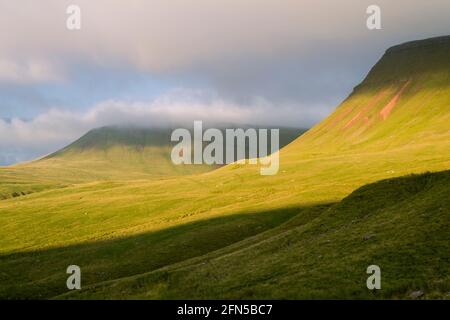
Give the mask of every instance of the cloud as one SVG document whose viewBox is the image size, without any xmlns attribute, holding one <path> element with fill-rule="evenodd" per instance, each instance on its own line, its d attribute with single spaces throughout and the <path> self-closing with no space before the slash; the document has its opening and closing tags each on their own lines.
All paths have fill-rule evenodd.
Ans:
<svg viewBox="0 0 450 320">
<path fill-rule="evenodd" d="M 167 127 L 182 126 L 191 127 L 194 120 L 201 120 L 210 125 L 231 123 L 236 124 L 297 126 L 301 123 L 305 128 L 317 119 L 325 116 L 328 110 L 325 106 L 315 106 L 315 108 L 308 108 L 309 112 L 305 113 L 303 108 L 293 105 L 275 106 L 262 99 L 257 99 L 250 105 L 239 105 L 222 100 L 207 92 L 177 89 L 148 102 L 138 101 L 134 102 L 110 100 L 101 102 L 82 112 L 75 112 L 63 109 L 51 109 L 30 120 L 24 120 L 19 118 L 5 119 L 0 119 L 0 147 L 3 164 L 10 164 L 15 162 L 28 160 L 55 151 L 78 138 L 91 129 L 104 126 L 117 125 L 151 127 Z M 285 121 L 291 119 L 290 123 Z"/>
<path fill-rule="evenodd" d="M 152 124 L 196 118 L 255 124 L 310 125 L 328 114 L 362 78 L 388 47 L 405 41 L 445 34 L 450 30 L 450 2 L 446 0 L 413 1 L 409 0 L 377 0 L 382 16 L 382 30 L 370 31 L 366 28 L 366 6 L 373 4 L 372 0 L 143 0 L 128 0 L 125 5 L 122 0 L 64 0 L 18 1 L 0 0 L 0 116 L 8 116 L 12 121 L 0 120 L 0 153 L 6 163 L 14 156 L 24 160 L 62 146 L 94 127 L 122 122 Z M 75 3 L 81 7 L 81 31 L 66 30 L 66 7 Z M 167 86 L 185 87 L 188 92 L 164 95 L 150 101 L 145 99 L 148 91 L 168 91 Z"/>
<path fill-rule="evenodd" d="M 35 114 L 32 109 L 45 109 L 55 106 L 55 101 L 76 109 L 94 102 L 86 101 L 97 89 L 102 95 L 96 101 L 121 98 L 119 93 L 125 91 L 123 78 L 138 79 L 147 76 L 163 83 L 166 78 L 180 86 L 193 88 L 195 82 L 213 90 L 223 99 L 241 105 L 248 105 L 260 97 L 274 105 L 295 105 L 299 108 L 327 104 L 329 112 L 355 86 L 389 46 L 410 40 L 445 34 L 450 30 L 450 2 L 446 0 L 413 1 L 409 0 L 378 0 L 382 15 L 382 30 L 370 31 L 366 28 L 366 9 L 372 0 L 226 0 L 130 0 L 125 4 L 120 0 L 41 0 L 38 4 L 32 0 L 11 1 L 0 0 L 0 111 L 13 108 L 21 111 L 21 115 L 28 117 L 27 112 Z M 81 7 L 81 31 L 66 30 L 66 7 L 75 3 Z M 114 88 L 108 85 L 110 76 L 106 72 L 104 81 L 96 78 L 92 85 L 86 86 L 99 70 L 117 70 Z M 65 82 L 64 92 L 60 92 L 62 87 L 33 90 L 40 83 L 46 83 Z M 11 89 L 12 85 L 26 87 L 26 92 L 19 95 L 20 89 Z M 13 112 L 8 110 L 5 114 L 11 117 Z M 12 100 L 9 91 L 15 95 Z"/>
<path fill-rule="evenodd" d="M 65 69 L 52 64 L 69 64 L 75 61 L 87 61 L 100 65 L 127 64 L 140 70 L 155 72 L 171 72 L 196 68 L 215 71 L 226 70 L 243 60 L 275 62 L 286 56 L 303 56 L 317 53 L 317 46 L 324 43 L 330 48 L 369 45 L 368 50 L 372 49 L 377 41 L 376 33 L 370 34 L 365 25 L 366 14 L 365 10 L 372 1 L 350 0 L 335 1 L 315 0 L 233 0 L 129 0 L 125 6 L 121 0 L 79 0 L 75 3 L 81 7 L 81 31 L 70 31 L 66 29 L 66 7 L 74 1 L 62 0 L 43 0 L 37 4 L 31 0 L 24 0 L 19 2 L 2 0 L 0 15 L 0 79 L 49 81 L 44 71 L 60 72 L 59 78 L 64 78 Z M 376 3 L 382 8 L 383 28 L 377 35 L 383 34 L 383 42 L 398 41 L 406 37 L 448 32 L 450 25 L 448 18 L 450 3 L 446 0 L 415 1 L 403 0 L 380 0 Z"/>
</svg>

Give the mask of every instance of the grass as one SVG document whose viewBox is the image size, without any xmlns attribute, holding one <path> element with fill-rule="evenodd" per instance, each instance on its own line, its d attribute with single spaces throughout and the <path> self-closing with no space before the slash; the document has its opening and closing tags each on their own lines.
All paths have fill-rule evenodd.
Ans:
<svg viewBox="0 0 450 320">
<path fill-rule="evenodd" d="M 195 174 L 207 172 L 218 168 L 218 166 L 202 165 L 181 165 L 177 166 L 172 163 L 170 156 L 172 147 L 176 144 L 170 141 L 171 129 L 157 129 L 134 127 L 104 127 L 92 130 L 70 145 L 42 159 L 8 167 L 0 167 L 0 200 L 21 196 L 44 190 L 64 187 L 76 184 L 100 181 L 121 181 L 163 179 L 170 177 Z M 284 146 L 303 133 L 304 129 L 289 128 L 280 128 L 280 147 Z"/>
<path fill-rule="evenodd" d="M 109 169 L 103 164 L 96 166 L 84 157 L 65 162 L 47 161 L 0 170 L 0 185 L 3 190 L 29 190 L 33 193 L 0 201 L 0 298 L 54 298 L 67 293 L 65 267 L 76 263 L 82 268 L 82 291 L 68 298 L 392 298 L 407 298 L 412 290 L 424 289 L 428 298 L 444 298 L 449 291 L 448 218 L 449 172 L 399 178 L 414 173 L 446 171 L 450 168 L 449 107 L 450 102 L 448 56 L 450 52 L 445 43 L 432 50 L 415 49 L 406 56 L 444 66 L 426 71 L 422 65 L 414 72 L 414 64 L 402 54 L 388 53 L 334 114 L 280 151 L 280 172 L 274 176 L 260 176 L 258 166 L 232 164 L 204 174 L 157 177 L 138 174 L 133 165 L 123 170 Z M 365 288 L 365 269 L 369 263 L 379 264 L 383 273 L 383 291 L 372 293 Z M 388 118 L 384 120 L 378 115 L 406 83 L 410 83 L 400 96 Z M 360 112 L 362 118 L 345 127 Z M 117 160 L 126 151 L 117 150 Z"/>
<path fill-rule="evenodd" d="M 305 160 L 295 163 L 284 163 L 278 176 L 261 177 L 254 167 L 225 168 L 200 176 L 188 176 L 155 181 L 99 182 L 46 191 L 0 202 L 1 247 L 0 258 L 2 297 L 30 297 L 48 298 L 64 293 L 65 265 L 79 264 L 84 272 L 83 285 L 92 285 L 98 282 L 133 276 L 217 250 L 278 225 L 294 215 L 301 216 L 302 208 L 311 208 L 318 204 L 338 201 L 360 186 L 387 176 L 397 176 L 420 170 L 419 164 L 435 170 L 449 166 L 448 159 L 439 159 L 426 153 L 414 152 L 409 151 L 371 154 L 348 157 L 323 158 L 319 161 Z M 181 233 L 177 238 L 170 229 L 178 227 Z M 406 225 L 395 225 L 395 233 L 403 229 Z M 134 237 L 142 240 L 137 242 L 121 240 Z M 243 219 L 248 213 L 253 218 Z M 243 297 L 246 291 L 234 297 Z M 125 243 L 124 247 L 112 244 Z M 277 213 L 267 215 L 268 210 Z M 199 227 L 198 223 L 204 223 L 203 228 Z M 211 224 L 219 223 L 214 229 Z M 425 257 L 418 251 L 418 257 Z M 165 254 L 174 256 L 171 260 Z M 152 235 L 138 237 L 148 233 Z M 441 254 L 449 251 L 437 251 Z"/>
<path fill-rule="evenodd" d="M 2 286 L 0 290 L 0 298 L 6 299 L 23 298 L 48 298 L 58 293 L 65 292 L 65 280 L 67 276 L 65 270 L 72 260 L 83 266 L 83 283 L 87 284 L 109 279 L 122 277 L 131 274 L 139 274 L 210 252 L 276 226 L 280 224 L 296 214 L 295 209 L 262 213 L 250 213 L 196 221 L 184 224 L 169 224 L 163 229 L 115 238 L 104 237 L 99 241 L 84 242 L 62 247 L 54 247 L 47 249 L 14 253 L 0 257 L 0 264 L 2 268 Z M 30 270 L 30 265 L 35 266 Z"/>
<path fill-rule="evenodd" d="M 450 230 L 449 204 L 450 190 L 450 171 L 385 180 L 360 188 L 338 203 L 330 205 L 297 210 L 298 214 L 283 225 L 240 242 L 208 254 L 144 274 L 94 285 L 79 292 L 64 295 L 59 298 L 85 298 L 186 299 L 311 299 L 324 298 L 333 299 L 408 298 L 412 291 L 423 290 L 428 298 L 448 298 L 450 283 L 448 230 Z M 382 271 L 382 291 L 371 291 L 366 289 L 366 268 L 373 264 L 379 265 Z"/>
</svg>

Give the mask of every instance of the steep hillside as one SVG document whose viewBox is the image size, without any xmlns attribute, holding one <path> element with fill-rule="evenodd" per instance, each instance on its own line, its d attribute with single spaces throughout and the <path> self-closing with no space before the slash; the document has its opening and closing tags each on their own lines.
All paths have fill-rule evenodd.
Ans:
<svg viewBox="0 0 450 320">
<path fill-rule="evenodd" d="M 300 148 L 307 153 L 353 152 L 358 150 L 377 151 L 401 147 L 415 146 L 450 140 L 450 36 L 410 42 L 390 48 L 372 69 L 362 83 L 356 87 L 347 99 L 327 118 L 294 143 L 287 149 L 291 150 Z"/>
</svg>

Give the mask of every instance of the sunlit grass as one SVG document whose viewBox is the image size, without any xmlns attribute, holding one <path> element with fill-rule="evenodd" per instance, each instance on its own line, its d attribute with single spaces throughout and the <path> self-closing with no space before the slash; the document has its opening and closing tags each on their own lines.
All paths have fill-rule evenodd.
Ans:
<svg viewBox="0 0 450 320">
<path fill-rule="evenodd" d="M 0 170 L 0 193 L 24 192 L 13 198 L 0 200 L 0 298 L 51 298 L 67 292 L 65 268 L 71 264 L 81 265 L 84 289 L 74 298 L 319 298 L 405 298 L 413 289 L 424 289 L 428 298 L 443 298 L 448 291 L 449 249 L 447 236 L 449 228 L 449 172 L 395 179 L 363 186 L 384 179 L 419 173 L 450 170 L 450 68 L 449 49 L 413 53 L 413 59 L 401 56 L 388 56 L 331 116 L 280 151 L 280 170 L 276 176 L 261 176 L 258 166 L 233 164 L 213 171 L 199 174 L 155 176 L 142 158 L 121 147 L 110 149 L 105 161 L 99 161 L 97 156 L 77 154 L 69 161 L 52 159 Z M 372 293 L 365 288 L 365 268 L 372 263 L 382 266 L 384 291 Z M 379 113 L 408 81 L 408 85 L 385 121 Z M 155 151 L 148 150 L 149 157 L 155 156 Z M 156 172 L 161 167 L 155 159 Z"/>
</svg>

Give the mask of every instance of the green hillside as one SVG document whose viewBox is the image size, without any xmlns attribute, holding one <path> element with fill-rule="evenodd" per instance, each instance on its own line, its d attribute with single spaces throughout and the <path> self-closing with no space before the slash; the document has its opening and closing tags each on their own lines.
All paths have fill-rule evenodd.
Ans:
<svg viewBox="0 0 450 320">
<path fill-rule="evenodd" d="M 89 175 L 88 179 L 92 181 L 100 180 L 123 179 L 127 180 L 147 178 L 154 176 L 166 176 L 206 172 L 215 168 L 200 165 L 194 166 L 175 166 L 170 159 L 170 153 L 174 144 L 170 140 L 172 130 L 168 128 L 162 128 L 158 129 L 152 128 L 128 127 L 102 127 L 104 128 L 93 129 L 76 141 L 64 148 L 38 161 L 33 165 L 42 166 L 62 167 L 74 169 L 78 172 L 83 170 Z"/>
<path fill-rule="evenodd" d="M 22 196 L 47 189 L 62 187 L 69 185 L 96 181 L 160 179 L 172 176 L 185 175 L 207 172 L 218 168 L 218 166 L 202 165 L 174 165 L 170 157 L 171 151 L 176 142 L 171 142 L 170 138 L 173 128 L 158 128 L 124 127 L 112 126 L 93 129 L 71 144 L 60 150 L 41 159 L 8 167 L 0 167 L 0 199 Z M 306 130 L 296 128 L 280 128 L 280 148 L 291 142 Z M 233 124 L 230 128 L 237 126 Z"/>
<path fill-rule="evenodd" d="M 278 227 L 212 253 L 145 274 L 103 283 L 85 289 L 79 294 L 70 294 L 64 298 L 165 299 L 267 299 L 374 298 L 410 298 L 411 292 L 420 290 L 426 293 L 427 298 L 450 298 L 448 290 L 450 286 L 450 244 L 449 240 L 450 222 L 450 171 L 446 171 L 380 181 L 358 189 L 336 204 L 300 208 L 296 216 Z M 373 264 L 379 265 L 382 271 L 382 291 L 368 291 L 366 285 L 366 268 Z"/>
<path fill-rule="evenodd" d="M 317 153 L 351 152 L 361 150 L 381 151 L 401 147 L 415 147 L 421 144 L 428 144 L 439 143 L 450 139 L 449 125 L 450 121 L 450 36 L 411 42 L 388 49 L 380 61 L 374 66 L 361 84 L 357 86 L 346 100 L 326 119 L 307 133 L 303 138 L 296 141 L 292 146 L 292 152 L 301 148 L 306 151 Z"/>
<path fill-rule="evenodd" d="M 67 265 L 74 264 L 81 266 L 83 290 L 70 297 L 169 298 L 215 297 L 238 298 L 406 298 L 412 290 L 422 289 L 426 298 L 445 298 L 449 288 L 448 207 L 450 151 L 448 120 L 450 99 L 449 37 L 406 44 L 389 50 L 364 80 L 331 116 L 280 151 L 280 171 L 275 176 L 261 176 L 258 166 L 232 164 L 207 173 L 153 179 L 96 181 L 45 190 L 24 196 L 0 201 L 0 298 L 52 298 L 68 293 L 65 285 Z M 383 273 L 383 289 L 375 294 L 364 289 L 367 264 L 379 264 Z M 396 177 L 427 172 L 442 172 L 402 178 Z M 380 99 L 372 102 L 381 90 L 387 90 Z M 54 166 L 48 170 L 47 177 L 54 173 Z"/>
</svg>

